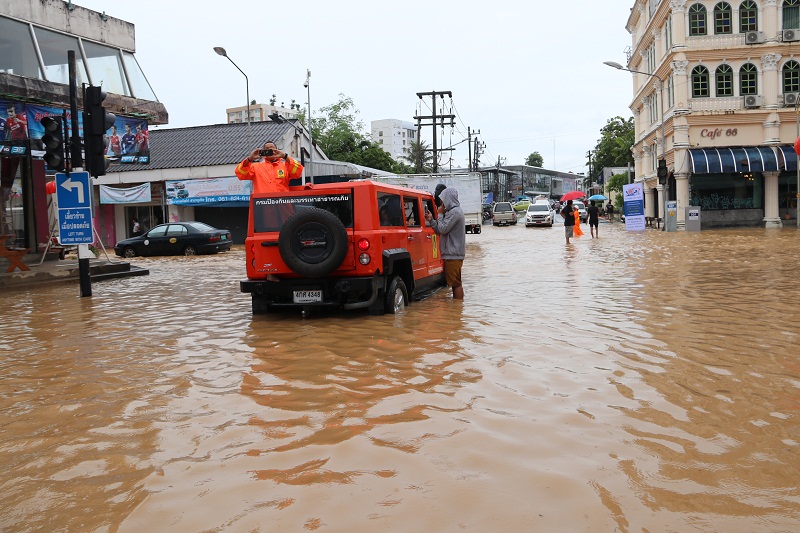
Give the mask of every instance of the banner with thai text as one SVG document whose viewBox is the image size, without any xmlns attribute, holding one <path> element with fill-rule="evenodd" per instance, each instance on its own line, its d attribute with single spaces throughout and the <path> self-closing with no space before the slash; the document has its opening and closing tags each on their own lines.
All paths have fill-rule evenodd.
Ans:
<svg viewBox="0 0 800 533">
<path fill-rule="evenodd" d="M 623 185 L 623 205 L 624 209 L 626 230 L 636 231 L 645 230 L 646 224 L 644 206 L 644 195 L 642 182 L 632 184 Z"/>
<path fill-rule="evenodd" d="M 223 177 L 221 178 L 210 178 L 166 181 L 166 193 L 167 203 L 171 205 L 204 205 L 235 202 L 248 204 L 252 190 L 252 181 L 239 179 L 235 177 Z"/>
</svg>

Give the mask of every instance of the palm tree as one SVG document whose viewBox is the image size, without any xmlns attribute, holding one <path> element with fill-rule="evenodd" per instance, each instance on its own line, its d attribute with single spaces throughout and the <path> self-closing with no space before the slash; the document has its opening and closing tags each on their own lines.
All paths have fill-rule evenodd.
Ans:
<svg viewBox="0 0 800 533">
<path fill-rule="evenodd" d="M 427 146 L 425 142 L 420 140 L 421 141 L 412 141 L 409 146 L 405 150 L 405 155 L 401 156 L 401 158 L 407 161 L 417 174 L 428 173 L 432 171 L 433 154 L 431 149 Z"/>
</svg>

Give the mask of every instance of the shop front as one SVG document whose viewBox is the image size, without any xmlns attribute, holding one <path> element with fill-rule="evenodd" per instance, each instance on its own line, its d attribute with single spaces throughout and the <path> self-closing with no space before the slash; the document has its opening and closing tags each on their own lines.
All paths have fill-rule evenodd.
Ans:
<svg viewBox="0 0 800 533">
<path fill-rule="evenodd" d="M 748 146 L 742 147 L 698 148 L 689 150 L 691 169 L 688 205 L 700 206 L 703 214 L 703 228 L 740 227 L 781 226 L 781 220 L 791 220 L 795 215 L 789 212 L 794 208 L 793 200 L 797 190 L 795 175 L 796 165 L 796 156 L 791 146 Z"/>
</svg>

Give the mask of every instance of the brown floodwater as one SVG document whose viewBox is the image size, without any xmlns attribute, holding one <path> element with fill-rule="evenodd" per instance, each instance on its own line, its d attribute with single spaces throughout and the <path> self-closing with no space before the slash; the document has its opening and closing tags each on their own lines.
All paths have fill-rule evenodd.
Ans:
<svg viewBox="0 0 800 533">
<path fill-rule="evenodd" d="M 481 235 L 468 235 L 464 302 L 456 302 L 444 289 L 395 316 L 282 314 L 252 317 L 248 295 L 239 293 L 238 280 L 244 276 L 243 249 L 216 256 L 133 260 L 151 275 L 93 283 L 93 297 L 81 298 L 76 284 L 0 294 L 0 532 L 271 532 L 275 531 L 510 532 L 787 532 L 800 530 L 800 272 L 797 267 L 800 237 L 796 228 L 723 230 L 696 233 L 626 232 L 621 224 L 601 223 L 599 240 L 586 235 L 565 246 L 562 228 L 486 227 Z"/>
</svg>

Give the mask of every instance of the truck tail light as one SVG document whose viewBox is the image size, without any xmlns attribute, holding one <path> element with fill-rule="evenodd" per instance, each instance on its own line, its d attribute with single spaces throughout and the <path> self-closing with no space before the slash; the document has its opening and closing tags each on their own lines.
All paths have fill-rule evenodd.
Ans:
<svg viewBox="0 0 800 533">
<path fill-rule="evenodd" d="M 363 252 L 369 249 L 370 248 L 370 244 L 369 240 L 365 238 L 362 238 L 358 240 L 357 245 L 358 249 Z"/>
</svg>

